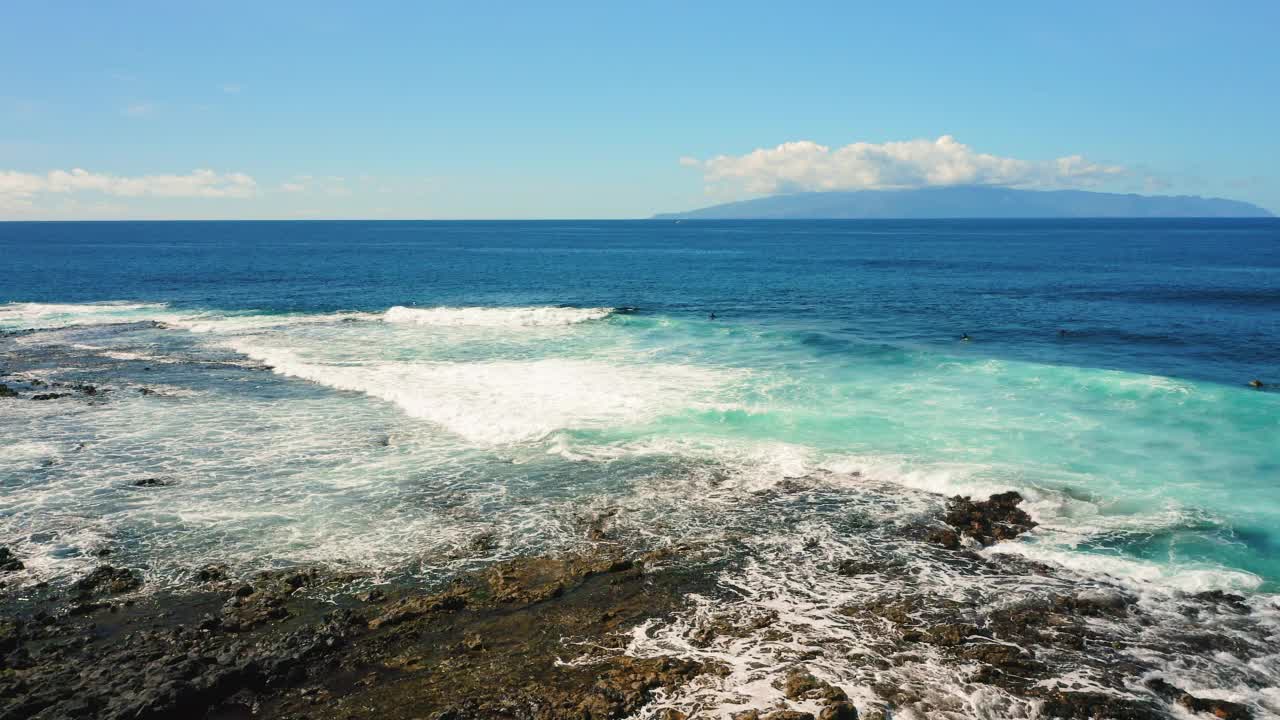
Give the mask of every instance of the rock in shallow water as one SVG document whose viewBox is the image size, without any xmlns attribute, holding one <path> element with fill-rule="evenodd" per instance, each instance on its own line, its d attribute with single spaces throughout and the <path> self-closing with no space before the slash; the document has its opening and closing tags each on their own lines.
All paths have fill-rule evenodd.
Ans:
<svg viewBox="0 0 1280 720">
<path fill-rule="evenodd" d="M 990 545 L 1003 540 L 1011 539 L 1034 528 L 1037 524 L 1018 506 L 1024 499 L 1016 492 L 1011 491 L 990 496 L 988 500 L 976 502 L 965 496 L 955 496 L 949 500 L 944 521 L 959 533 L 972 538 L 982 545 Z M 935 538 L 937 542 L 953 549 L 959 546 L 959 538 L 953 533 L 942 532 L 946 535 Z"/>
<path fill-rule="evenodd" d="M 0 547 L 0 573 L 14 572 L 25 568 L 24 564 L 14 555 L 8 547 Z"/>
</svg>

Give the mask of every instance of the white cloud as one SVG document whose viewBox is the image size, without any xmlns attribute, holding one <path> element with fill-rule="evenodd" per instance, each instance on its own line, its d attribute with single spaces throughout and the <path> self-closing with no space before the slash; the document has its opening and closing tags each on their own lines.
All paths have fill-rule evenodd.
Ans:
<svg viewBox="0 0 1280 720">
<path fill-rule="evenodd" d="M 804 191 L 875 189 L 900 189 L 954 185 L 990 185 L 1029 188 L 1089 187 L 1123 176 L 1129 171 L 1121 166 L 1096 164 L 1076 154 L 1050 161 L 1030 161 L 979 153 L 946 134 L 936 140 L 921 139 L 877 144 L 860 142 L 834 149 L 809 141 L 788 142 L 773 148 L 762 148 L 740 156 L 721 155 L 704 161 L 686 157 L 679 159 L 682 166 L 701 168 L 708 185 L 714 188 L 738 187 L 751 193 L 765 194 Z"/>
<path fill-rule="evenodd" d="M 232 83 L 221 85 L 221 91 L 227 94 L 239 94 L 243 89 L 243 85 Z"/>
<path fill-rule="evenodd" d="M 123 115 L 130 117 L 143 117 L 152 114 L 154 110 L 154 106 L 149 103 L 135 103 L 125 108 L 121 111 Z"/>
<path fill-rule="evenodd" d="M 46 196 L 62 196 L 85 192 L 128 198 L 147 197 L 176 198 L 247 198 L 256 194 L 257 182 L 245 173 L 220 173 L 206 169 L 199 169 L 183 175 L 163 174 L 159 175 L 121 176 L 91 172 L 78 167 L 68 171 L 55 170 L 40 174 L 11 171 L 0 171 L 0 209 L 20 209 L 32 207 L 37 199 Z"/>
<path fill-rule="evenodd" d="M 352 195 L 351 190 L 347 188 L 343 176 L 318 176 L 308 175 L 296 175 L 279 186 L 279 191 L 289 193 L 321 193 L 333 197 L 346 197 Z"/>
</svg>

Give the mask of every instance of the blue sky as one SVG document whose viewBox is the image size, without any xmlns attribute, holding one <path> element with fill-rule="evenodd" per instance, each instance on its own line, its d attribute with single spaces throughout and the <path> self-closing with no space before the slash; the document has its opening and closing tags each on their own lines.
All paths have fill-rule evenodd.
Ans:
<svg viewBox="0 0 1280 720">
<path fill-rule="evenodd" d="M 772 192 L 966 183 L 1211 195 L 1247 200 L 1280 212 L 1280 42 L 1280 2 L 937 3 L 346 3 L 11 2 L 0 9 L 0 218 L 253 218 L 346 217 L 470 218 L 639 217 Z"/>
</svg>

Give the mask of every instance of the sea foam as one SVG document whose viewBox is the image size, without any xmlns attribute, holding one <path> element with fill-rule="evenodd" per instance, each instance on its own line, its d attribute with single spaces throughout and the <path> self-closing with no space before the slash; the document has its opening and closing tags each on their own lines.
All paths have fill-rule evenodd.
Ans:
<svg viewBox="0 0 1280 720">
<path fill-rule="evenodd" d="M 0 304 L 0 328 L 15 329 L 54 328 L 76 325 L 106 324 L 139 321 L 159 313 L 163 313 L 167 306 L 162 303 L 134 303 L 124 301 L 79 304 L 59 303 L 39 303 L 25 302 Z"/>
<path fill-rule="evenodd" d="M 387 310 L 382 317 L 385 322 L 416 325 L 450 327 L 540 327 L 569 325 L 607 318 L 614 312 L 614 308 L 534 307 L 448 307 L 414 308 L 396 306 Z"/>
<path fill-rule="evenodd" d="M 270 347 L 247 340 L 229 341 L 229 347 L 271 366 L 277 374 L 300 378 L 336 389 L 359 392 L 395 404 L 409 416 L 424 419 L 474 443 L 491 445 L 539 439 L 564 428 L 606 428 L 617 425 L 641 423 L 697 405 L 734 375 L 693 366 L 649 364 L 631 366 L 590 359 L 546 359 L 521 361 L 447 362 L 377 362 L 325 363 L 308 360 L 293 349 Z"/>
</svg>

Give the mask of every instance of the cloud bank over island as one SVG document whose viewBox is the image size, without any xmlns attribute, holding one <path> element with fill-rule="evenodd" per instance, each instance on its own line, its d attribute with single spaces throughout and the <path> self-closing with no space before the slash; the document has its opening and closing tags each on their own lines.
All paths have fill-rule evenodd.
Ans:
<svg viewBox="0 0 1280 720">
<path fill-rule="evenodd" d="M 1047 161 L 1026 160 L 978 152 L 947 134 L 934 140 L 924 139 L 879 143 L 858 142 L 834 149 L 808 140 L 787 142 L 772 148 L 759 148 L 743 155 L 721 155 L 704 160 L 688 157 L 680 158 L 680 165 L 700 169 L 710 192 L 725 193 L 743 192 L 764 195 L 813 191 L 859 190 L 894 190 L 965 185 L 978 185 L 1028 189 L 1095 188 L 1107 182 L 1132 176 L 1130 168 L 1094 162 L 1076 154 Z"/>
</svg>

